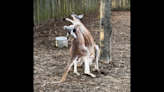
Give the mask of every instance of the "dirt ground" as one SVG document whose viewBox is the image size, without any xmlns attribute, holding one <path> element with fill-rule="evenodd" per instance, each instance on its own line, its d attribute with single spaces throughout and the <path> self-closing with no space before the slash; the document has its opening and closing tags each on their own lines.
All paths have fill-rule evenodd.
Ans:
<svg viewBox="0 0 164 92">
<path fill-rule="evenodd" d="M 34 84 L 33 82 L 34 88 L 34 92 L 130 92 L 130 76 L 131 72 L 130 67 L 130 12 L 128 11 L 114 11 L 113 10 L 111 19 L 113 32 L 111 41 L 112 55 L 112 61 L 114 62 L 114 66 L 109 64 L 109 65 L 103 63 L 99 63 L 99 67 L 104 71 L 105 71 L 106 75 L 91 71 L 93 73 L 98 77 L 94 78 L 91 78 L 91 77 L 84 74 L 84 67 L 78 68 L 78 72 L 80 73 L 80 76 L 77 75 L 72 72 L 74 71 L 70 71 L 67 76 L 66 80 L 62 83 L 58 84 L 51 84 L 51 82 L 60 80 L 63 74 L 65 68 L 67 64 L 70 59 L 69 51 L 70 47 L 70 43 L 69 41 L 69 46 L 61 49 L 56 47 L 55 46 L 55 37 L 60 36 L 66 36 L 66 31 L 62 29 L 64 25 L 69 25 L 70 23 L 65 21 L 61 19 L 57 20 L 52 20 L 48 22 L 34 27 L 34 53 L 33 51 L 34 59 Z M 96 12 L 91 14 L 85 14 L 83 19 L 81 20 L 83 23 L 89 30 L 93 36 L 95 41 L 95 43 L 99 45 L 99 19 L 98 21 Z M 92 71 L 94 67 L 94 63 L 90 66 Z"/>
</svg>

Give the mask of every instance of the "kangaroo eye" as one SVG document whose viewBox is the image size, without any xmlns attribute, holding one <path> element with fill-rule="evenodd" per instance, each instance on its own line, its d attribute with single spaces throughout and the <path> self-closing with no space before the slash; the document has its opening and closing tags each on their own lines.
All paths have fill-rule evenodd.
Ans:
<svg viewBox="0 0 164 92">
<path fill-rule="evenodd" d="M 75 29 L 72 31 L 75 32 L 77 30 Z"/>
</svg>

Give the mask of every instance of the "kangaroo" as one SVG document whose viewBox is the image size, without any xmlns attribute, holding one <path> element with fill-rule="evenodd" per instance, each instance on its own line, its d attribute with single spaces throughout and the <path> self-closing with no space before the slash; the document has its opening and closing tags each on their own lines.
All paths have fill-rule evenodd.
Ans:
<svg viewBox="0 0 164 92">
<path fill-rule="evenodd" d="M 79 22 L 81 25 L 79 28 L 83 35 L 85 40 L 85 45 L 89 50 L 91 54 L 90 58 L 91 57 L 96 60 L 94 61 L 96 62 L 95 65 L 95 69 L 92 70 L 95 71 L 100 71 L 99 67 L 98 66 L 99 51 L 99 46 L 95 44 L 94 40 L 91 34 L 88 30 L 83 24 L 83 23 L 79 20 L 83 18 L 83 14 L 79 15 L 77 15 L 72 12 L 71 15 L 71 16 L 75 22 Z M 82 62 L 78 62 L 77 65 L 80 66 L 84 63 Z M 69 35 L 67 32 L 67 37 Z M 90 65 L 92 63 L 91 61 Z"/>
<path fill-rule="evenodd" d="M 56 82 L 52 82 L 55 83 L 61 83 L 65 80 L 68 73 L 68 72 L 74 63 L 74 73 L 77 73 L 75 74 L 80 75 L 77 71 L 77 62 L 79 62 L 81 58 L 82 58 L 85 64 L 85 66 L 84 73 L 90 75 L 92 77 L 96 77 L 95 75 L 90 72 L 90 68 L 89 66 L 90 60 L 91 62 L 93 58 L 90 57 L 91 54 L 88 49 L 85 45 L 85 40 L 83 35 L 79 28 L 80 25 L 81 27 L 81 23 L 80 22 L 76 22 L 70 19 L 66 18 L 66 20 L 71 22 L 74 24 L 69 26 L 64 26 L 63 29 L 64 29 L 74 37 L 72 40 L 71 45 L 70 51 L 71 59 L 68 64 L 65 70 L 61 80 Z"/>
</svg>

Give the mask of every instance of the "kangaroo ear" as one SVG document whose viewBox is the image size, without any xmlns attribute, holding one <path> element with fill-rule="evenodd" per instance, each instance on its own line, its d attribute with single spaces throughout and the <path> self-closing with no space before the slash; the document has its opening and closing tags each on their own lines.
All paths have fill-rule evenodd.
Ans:
<svg viewBox="0 0 164 92">
<path fill-rule="evenodd" d="M 70 15 L 75 14 L 73 11 Z"/>
<path fill-rule="evenodd" d="M 66 26 L 63 26 L 64 31 L 66 28 Z"/>
<path fill-rule="evenodd" d="M 66 37 L 70 36 L 69 35 L 69 32 L 67 32 Z"/>
<path fill-rule="evenodd" d="M 71 30 L 71 35 L 75 38 L 77 38 L 76 34 L 72 31 Z"/>
<path fill-rule="evenodd" d="M 79 17 L 79 19 L 83 18 L 84 15 L 82 14 L 77 16 Z"/>
<path fill-rule="evenodd" d="M 63 26 L 63 29 L 67 31 L 68 32 L 71 30 L 69 26 Z"/>
</svg>

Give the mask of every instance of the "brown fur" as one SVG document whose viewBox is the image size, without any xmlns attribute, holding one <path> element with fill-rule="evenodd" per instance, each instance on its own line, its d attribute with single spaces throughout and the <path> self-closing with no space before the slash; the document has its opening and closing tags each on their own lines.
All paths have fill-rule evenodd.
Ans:
<svg viewBox="0 0 164 92">
<path fill-rule="evenodd" d="M 85 41 L 85 46 L 88 48 L 91 55 L 90 56 L 92 55 L 95 56 L 95 48 L 94 48 L 96 44 L 95 43 L 93 38 L 91 34 L 88 30 L 79 19 L 78 19 L 73 16 L 73 20 L 81 23 L 81 26 L 83 26 L 84 30 L 80 30 L 84 37 Z M 95 58 L 95 57 L 94 56 L 94 58 Z"/>
<path fill-rule="evenodd" d="M 70 68 L 72 67 L 73 63 L 77 61 L 77 59 L 82 57 L 87 56 L 87 55 L 89 52 L 87 48 L 85 47 L 85 43 L 84 38 L 80 30 L 77 28 L 75 33 L 77 36 L 77 38 L 73 38 L 72 40 L 72 44 L 70 50 L 71 59 L 68 64 L 65 70 L 61 80 L 58 82 L 55 83 L 60 83 L 64 81 L 65 80 L 67 75 Z"/>
<path fill-rule="evenodd" d="M 85 45 L 88 49 L 90 53 L 90 58 L 92 54 L 93 57 L 92 60 L 95 59 L 95 63 L 96 62 L 94 71 L 99 71 L 100 69 L 99 70 L 98 65 L 99 51 L 99 46 L 95 44 L 94 40 L 91 34 L 88 30 L 80 20 L 81 19 L 77 19 L 73 14 L 72 16 L 73 12 L 71 15 L 74 21 L 76 22 L 80 22 L 81 23 L 81 27 L 80 31 L 81 31 L 84 37 L 85 41 Z M 81 64 L 83 63 L 79 63 L 79 66 L 83 65 Z"/>
<path fill-rule="evenodd" d="M 69 70 L 72 66 L 75 61 L 76 63 L 78 59 L 86 56 L 89 58 L 88 56 L 89 56 L 93 55 L 94 57 L 93 56 L 92 60 L 95 59 L 95 55 L 96 57 L 96 64 L 98 68 L 98 58 L 99 54 L 98 56 L 99 51 L 96 50 L 96 45 L 93 38 L 91 34 L 88 30 L 82 23 L 78 18 L 77 20 L 74 16 L 73 19 L 73 20 L 77 22 L 80 22 L 81 24 L 81 25 L 77 27 L 75 33 L 77 37 L 78 38 L 74 38 L 73 37 L 71 46 L 70 51 L 71 59 L 66 68 L 61 80 L 58 82 L 53 82 L 56 83 L 60 83 L 64 81 L 65 80 Z M 95 69 L 99 69 L 97 68 L 95 67 Z M 90 73 L 92 76 L 94 75 Z M 85 62 L 87 62 L 86 59 Z M 96 56 L 95 54 L 96 52 Z M 80 28 L 81 27 L 83 28 Z"/>
<path fill-rule="evenodd" d="M 75 55 L 79 55 L 79 57 L 85 56 L 87 52 L 87 51 L 88 50 L 84 49 L 85 45 L 84 42 L 85 44 L 84 38 L 80 30 L 77 28 L 75 33 L 77 36 L 77 38 L 73 38 L 72 41 L 70 51 L 70 55 Z M 71 56 L 71 57 L 72 57 L 73 56 Z"/>
</svg>

